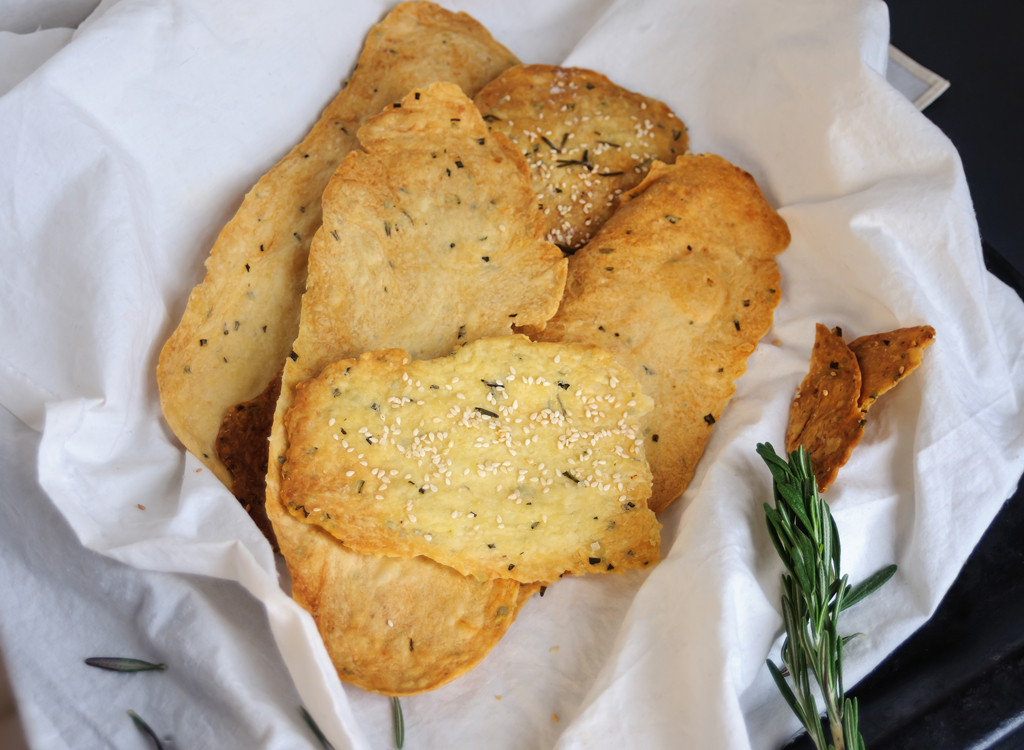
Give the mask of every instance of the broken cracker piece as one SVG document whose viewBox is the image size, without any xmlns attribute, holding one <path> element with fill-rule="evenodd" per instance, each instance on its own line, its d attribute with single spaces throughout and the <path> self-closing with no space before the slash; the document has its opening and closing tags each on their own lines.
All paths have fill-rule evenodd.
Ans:
<svg viewBox="0 0 1024 750">
<path fill-rule="evenodd" d="M 790 419 L 786 434 L 786 451 L 791 452 L 802 445 L 810 457 L 820 493 L 824 492 L 835 479 L 839 470 L 847 461 L 863 433 L 863 416 L 858 404 L 861 391 L 861 372 L 856 357 L 844 341 L 838 328 L 831 331 L 820 323 L 816 325 L 816 336 L 811 358 L 810 371 L 801 383 L 790 409 Z"/>
<path fill-rule="evenodd" d="M 444 359 L 411 362 L 405 350 L 372 352 L 328 366 L 318 378 L 298 385 L 295 404 L 285 420 L 290 445 L 282 472 L 282 501 L 295 516 L 324 527 L 353 550 L 372 555 L 425 556 L 478 579 L 507 577 L 524 583 L 553 580 L 563 573 L 607 572 L 646 567 L 658 560 L 659 525 L 646 505 L 651 483 L 637 421 L 653 406 L 633 377 L 595 346 L 532 344 L 524 335 L 474 341 Z"/>
<path fill-rule="evenodd" d="M 327 107 L 310 133 L 254 186 L 216 240 L 206 264 L 206 278 L 192 290 L 181 322 L 161 351 L 157 372 L 162 409 L 168 424 L 185 446 L 230 487 L 232 475 L 215 454 L 215 441 L 224 416 L 233 405 L 256 397 L 265 387 L 290 351 L 298 329 L 300 299 L 306 287 L 307 256 L 313 236 L 321 224 L 321 195 L 343 157 L 359 145 L 355 133 L 366 120 L 398 101 L 413 88 L 441 80 L 459 85 L 470 95 L 518 60 L 494 40 L 484 27 L 464 13 L 451 13 L 430 2 L 407 2 L 398 6 L 371 30 L 349 83 Z"/>
<path fill-rule="evenodd" d="M 790 237 L 785 221 L 769 206 L 751 176 L 716 155 L 681 156 L 674 166 L 655 163 L 644 182 L 630 191 L 620 207 L 588 245 L 569 258 L 569 276 L 560 310 L 542 332 L 528 331 L 536 340 L 590 343 L 604 348 L 640 382 L 644 392 L 655 400 L 655 409 L 642 421 L 645 450 L 654 477 L 650 507 L 658 514 L 687 487 L 715 422 L 719 419 L 758 341 L 769 330 L 780 295 L 779 272 L 773 256 L 787 248 Z"/>
<path fill-rule="evenodd" d="M 883 394 L 892 388 L 922 363 L 924 350 L 934 342 L 935 330 L 928 325 L 907 328 L 861 337 L 853 341 L 849 346 L 855 355 L 860 367 L 862 378 L 859 406 L 864 412 Z"/>
<path fill-rule="evenodd" d="M 934 342 L 935 330 L 929 326 L 912 327 L 858 338 L 847 347 L 837 327 L 831 334 L 823 324 L 816 324 L 816 339 L 809 374 L 801 384 L 792 403 L 786 437 L 787 453 L 802 445 L 809 454 L 820 492 L 824 492 L 833 482 L 863 436 L 868 411 L 877 398 L 892 388 L 921 364 L 924 350 Z"/>
<path fill-rule="evenodd" d="M 483 88 L 473 100 L 493 132 L 504 133 L 527 158 L 537 205 L 543 213 L 547 239 L 570 251 L 584 245 L 613 213 L 622 194 L 642 181 L 655 160 L 669 164 L 688 151 L 687 127 L 664 103 L 618 86 L 603 75 L 590 70 L 542 65 L 521 65 L 509 69 Z"/>
</svg>

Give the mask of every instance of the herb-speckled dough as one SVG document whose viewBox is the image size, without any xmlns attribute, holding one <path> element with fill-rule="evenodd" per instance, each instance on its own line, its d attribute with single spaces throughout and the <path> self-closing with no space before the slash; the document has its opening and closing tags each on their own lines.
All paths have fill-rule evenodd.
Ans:
<svg viewBox="0 0 1024 750">
<path fill-rule="evenodd" d="M 786 451 L 791 452 L 802 446 L 810 457 L 819 491 L 824 492 L 835 479 L 839 470 L 848 460 L 863 434 L 864 416 L 858 405 L 861 392 L 862 375 L 856 356 L 843 340 L 840 329 L 831 330 L 818 322 L 808 375 L 801 382 L 790 408 L 790 417 L 786 435 Z"/>
<path fill-rule="evenodd" d="M 447 358 L 412 362 L 404 350 L 373 352 L 328 366 L 318 378 L 299 384 L 294 407 L 285 419 L 290 447 L 282 471 L 282 500 L 295 516 L 322 526 L 355 551 L 376 555 L 425 556 L 478 579 L 509 578 L 525 583 L 554 580 L 564 573 L 606 572 L 645 567 L 657 561 L 660 526 L 647 506 L 651 483 L 637 421 L 654 406 L 633 377 L 602 350 L 592 346 L 532 343 L 524 336 L 473 341 Z"/>
<path fill-rule="evenodd" d="M 518 60 L 466 13 L 454 14 L 428 2 L 401 3 L 370 33 L 349 84 L 331 102 L 309 134 L 253 187 L 230 222 L 223 228 L 208 258 L 206 278 L 192 292 L 180 324 L 162 350 L 157 371 L 163 413 L 172 429 L 186 447 L 230 487 L 233 477 L 215 454 L 214 442 L 228 408 L 259 395 L 288 355 L 298 329 L 300 300 L 306 285 L 307 257 L 312 239 L 321 222 L 321 196 L 332 174 L 345 156 L 359 145 L 355 134 L 362 123 L 415 88 L 437 81 L 453 81 L 470 95 Z"/>
<path fill-rule="evenodd" d="M 908 375 L 922 363 L 924 350 L 934 342 L 935 329 L 926 325 L 893 330 L 889 332 L 863 336 L 853 341 L 849 346 L 855 355 L 861 370 L 862 381 L 859 407 L 865 411 L 880 397 Z"/>
<path fill-rule="evenodd" d="M 716 155 L 682 156 L 671 166 L 656 162 L 644 182 L 627 193 L 619 209 L 588 244 L 571 258 L 565 296 L 559 311 L 543 332 L 530 332 L 538 340 L 593 343 L 605 349 L 638 380 L 644 392 L 655 400 L 655 408 L 642 422 L 646 453 L 654 477 L 650 508 L 659 513 L 687 487 L 711 431 L 735 390 L 734 381 L 745 372 L 747 359 L 770 326 L 779 295 L 779 273 L 773 257 L 787 247 L 790 237 L 786 224 L 767 203 L 750 175 Z"/>
<path fill-rule="evenodd" d="M 810 456 L 819 491 L 824 492 L 833 482 L 863 436 L 868 411 L 875 401 L 901 381 L 922 363 L 924 350 L 934 342 L 935 332 L 931 326 L 912 327 L 860 337 L 847 346 L 838 328 L 831 332 L 819 322 L 816 327 L 816 335 L 809 372 L 802 382 L 791 405 L 790 419 L 786 435 L 786 448 L 789 453 L 802 445 Z"/>
<path fill-rule="evenodd" d="M 290 549 L 289 566 L 304 572 L 293 589 L 293 598 L 312 614 L 341 679 L 371 691 L 402 697 L 435 689 L 472 669 L 501 639 L 536 586 L 522 586 L 510 580 L 480 582 L 426 559 L 379 558 L 347 551 L 323 529 L 295 522 L 302 530 L 303 543 Z"/>
<path fill-rule="evenodd" d="M 525 65 L 510 68 L 482 89 L 474 100 L 492 131 L 504 133 L 527 157 L 536 200 L 544 216 L 547 239 L 569 249 L 579 248 L 588 241 L 615 210 L 621 194 L 640 183 L 655 160 L 670 163 L 688 151 L 686 126 L 664 103 L 627 90 L 594 71 L 545 65 Z"/>
<path fill-rule="evenodd" d="M 272 430 L 267 480 L 267 511 L 293 576 L 293 596 L 312 611 L 326 640 L 332 638 L 331 620 L 345 616 L 322 602 L 343 603 L 325 590 L 333 571 L 358 569 L 344 607 L 355 609 L 367 633 L 355 640 L 328 644 L 342 679 L 391 695 L 404 691 L 407 655 L 376 665 L 374 655 L 361 650 L 390 637 L 386 619 L 379 616 L 379 566 L 407 570 L 412 580 L 420 580 L 415 600 L 404 601 L 409 589 L 396 583 L 393 592 L 422 627 L 447 628 L 446 619 L 436 616 L 430 603 L 436 597 L 449 602 L 448 610 L 465 610 L 448 653 L 417 653 L 429 675 L 422 678 L 419 690 L 435 688 L 469 670 L 484 657 L 500 635 L 481 637 L 474 623 L 488 623 L 497 589 L 519 584 L 505 580 L 480 583 L 476 589 L 453 584 L 455 572 L 424 559 L 381 560 L 351 552 L 325 531 L 294 518 L 280 501 L 280 466 L 288 447 L 283 421 L 299 382 L 318 376 L 325 365 L 375 349 L 401 347 L 427 358 L 446 355 L 461 341 L 508 334 L 517 316 L 540 325 L 556 310 L 564 285 L 566 262 L 557 247 L 542 241 L 522 156 L 500 136 L 490 137 L 473 103 L 453 84 L 437 84 L 411 94 L 363 126 L 358 135 L 367 151 L 350 154 L 323 193 L 324 224 L 315 237 L 309 255 L 309 276 L 294 353 L 286 365 Z"/>
</svg>

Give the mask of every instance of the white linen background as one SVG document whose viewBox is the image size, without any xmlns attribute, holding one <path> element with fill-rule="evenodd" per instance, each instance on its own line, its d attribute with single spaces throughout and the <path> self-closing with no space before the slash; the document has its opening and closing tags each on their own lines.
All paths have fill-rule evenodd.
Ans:
<svg viewBox="0 0 1024 750">
<path fill-rule="evenodd" d="M 689 126 L 692 150 L 717 152 L 750 172 L 792 228 L 793 244 L 780 258 L 783 297 L 772 330 L 755 353 L 684 497 L 663 515 L 664 561 L 651 573 L 564 580 L 528 604 L 507 636 L 475 671 L 439 691 L 404 700 L 408 747 L 775 748 L 798 727 L 763 666 L 779 650 L 779 564 L 764 529 L 762 502 L 770 498 L 770 478 L 753 449 L 760 440 L 781 445 L 790 397 L 806 369 L 816 320 L 843 327 L 847 338 L 924 322 L 938 331 L 923 368 L 873 409 L 864 440 L 828 495 L 844 542 L 844 568 L 855 582 L 892 560 L 901 570 L 881 592 L 844 615 L 842 631 L 868 633 L 846 650 L 850 686 L 928 618 L 1024 468 L 1024 309 L 1013 292 L 986 273 L 963 171 L 950 142 L 883 80 L 889 27 L 881 2 L 802 1 L 485 3 L 445 3 L 473 15 L 522 60 L 585 66 L 668 103 Z M 295 714 L 296 690 L 338 749 L 391 746 L 389 702 L 338 682 L 309 618 L 279 591 L 271 550 L 227 491 L 179 446 L 160 417 L 154 373 L 159 348 L 176 324 L 215 236 L 255 181 L 304 135 L 352 67 L 366 33 L 392 3 L 120 1 L 104 3 L 58 53 L 0 100 L 0 404 L 37 430 L 45 426 L 38 452 L 38 481 L 86 548 L 149 572 L 143 576 L 76 547 L 35 484 L 31 431 L 0 418 L 4 463 L 0 632 L 31 741 L 40 747 L 144 746 L 122 713 L 131 706 L 183 746 L 289 747 L 309 735 Z M 102 681 L 70 660 L 95 654 L 97 645 L 150 648 L 180 656 L 169 673 Z M 165 573 L 203 574 L 238 581 L 266 606 L 269 623 L 240 591 L 204 579 Z M 67 633 L 71 600 L 90 618 Z M 50 544 L 42 554 L 28 539 Z"/>
</svg>

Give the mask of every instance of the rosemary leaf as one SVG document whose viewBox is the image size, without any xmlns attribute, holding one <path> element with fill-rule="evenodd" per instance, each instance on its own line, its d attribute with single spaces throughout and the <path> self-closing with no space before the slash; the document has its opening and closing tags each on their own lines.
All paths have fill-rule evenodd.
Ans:
<svg viewBox="0 0 1024 750">
<path fill-rule="evenodd" d="M 395 740 L 398 750 L 402 750 L 404 743 L 405 730 L 404 725 L 404 719 L 400 703 L 398 697 L 393 697 L 393 714 L 395 734 Z"/>
<path fill-rule="evenodd" d="M 299 708 L 301 715 L 313 733 L 318 739 L 325 750 L 334 750 L 333 746 L 320 729 L 305 707 L 300 705 Z"/>
<path fill-rule="evenodd" d="M 92 657 L 84 660 L 87 665 L 107 670 L 119 672 L 163 671 L 167 669 L 167 665 L 163 663 L 156 664 L 132 658 L 114 657 Z"/>
<path fill-rule="evenodd" d="M 854 605 L 878 589 L 888 581 L 895 573 L 897 569 L 896 565 L 892 564 L 877 571 L 864 581 L 847 593 L 841 609 L 844 610 Z"/>
<path fill-rule="evenodd" d="M 156 750 L 163 750 L 162 744 L 156 734 L 148 724 L 133 710 L 129 709 L 127 712 L 128 714 L 140 731 L 149 736 L 155 744 Z"/>
</svg>

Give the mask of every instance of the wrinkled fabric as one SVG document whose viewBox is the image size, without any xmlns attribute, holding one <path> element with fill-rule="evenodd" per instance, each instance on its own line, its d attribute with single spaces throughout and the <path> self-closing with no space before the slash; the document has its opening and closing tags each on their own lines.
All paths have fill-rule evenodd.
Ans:
<svg viewBox="0 0 1024 750">
<path fill-rule="evenodd" d="M 900 571 L 879 593 L 844 614 L 840 630 L 867 633 L 845 651 L 846 684 L 856 682 L 927 619 L 1024 470 L 1024 308 L 1014 293 L 986 272 L 964 171 L 953 145 L 885 80 L 888 16 L 882 2 L 641 0 L 494 3 L 467 0 L 444 5 L 471 13 L 522 60 L 593 68 L 628 88 L 665 100 L 688 125 L 692 151 L 718 153 L 751 173 L 792 230 L 792 245 L 779 258 L 782 296 L 773 327 L 754 354 L 684 496 L 663 514 L 663 561 L 648 573 L 561 580 L 527 605 L 506 637 L 475 671 L 440 690 L 403 700 L 408 746 L 519 748 L 778 748 L 798 727 L 764 666 L 781 648 L 780 564 L 765 529 L 762 503 L 771 498 L 770 477 L 753 448 L 760 441 L 782 446 L 790 399 L 807 369 L 816 322 L 842 327 L 846 338 L 925 323 L 938 331 L 921 369 L 873 407 L 862 442 L 827 494 L 843 538 L 843 567 L 854 583 L 892 561 Z M 178 321 L 215 237 L 253 183 L 307 132 L 354 64 L 367 31 L 391 6 L 385 2 L 124 0 L 104 3 L 55 53 L 0 98 L 0 403 L 22 421 L 0 419 L 3 453 L 0 630 L 30 739 L 40 747 L 124 745 L 127 728 L 105 718 L 137 706 L 160 706 L 161 734 L 184 746 L 283 747 L 308 734 L 296 712 L 302 701 L 338 749 L 390 746 L 390 701 L 340 683 L 310 618 L 282 591 L 272 551 L 234 498 L 194 457 L 186 456 L 160 415 L 154 368 L 160 349 Z M 70 623 L 74 650 L 162 647 L 183 659 L 173 672 L 114 680 L 122 706 L 101 691 L 95 670 L 73 668 L 34 644 L 33 630 L 56 638 Z"/>
</svg>

